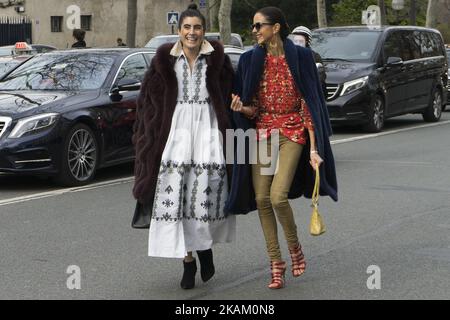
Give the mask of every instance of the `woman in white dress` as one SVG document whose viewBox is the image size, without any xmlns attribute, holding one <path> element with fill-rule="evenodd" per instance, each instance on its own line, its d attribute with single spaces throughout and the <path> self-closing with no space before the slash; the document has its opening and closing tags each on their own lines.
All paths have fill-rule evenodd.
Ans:
<svg viewBox="0 0 450 320">
<path fill-rule="evenodd" d="M 231 127 L 226 107 L 230 99 L 233 73 L 229 58 L 224 55 L 222 45 L 217 42 L 209 42 L 204 39 L 205 29 L 205 19 L 193 4 L 180 15 L 178 31 L 180 38 L 176 45 L 171 44 L 160 47 L 144 80 L 138 105 L 134 139 L 136 150 L 135 183 L 134 194 L 140 204 L 137 214 L 144 215 L 150 213 L 148 254 L 155 257 L 183 258 L 184 272 L 181 284 L 182 289 L 194 288 L 197 265 L 193 254 L 195 250 L 200 261 L 202 280 L 206 282 L 213 276 L 215 272 L 211 247 L 216 243 L 233 241 L 235 234 L 235 216 L 225 214 L 223 209 L 228 195 L 229 181 L 221 135 L 225 136 L 225 130 Z"/>
</svg>

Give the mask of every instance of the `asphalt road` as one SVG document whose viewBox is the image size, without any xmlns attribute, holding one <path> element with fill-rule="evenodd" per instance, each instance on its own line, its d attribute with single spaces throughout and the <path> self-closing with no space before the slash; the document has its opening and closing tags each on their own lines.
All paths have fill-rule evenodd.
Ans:
<svg viewBox="0 0 450 320">
<path fill-rule="evenodd" d="M 308 235 L 310 202 L 304 198 L 293 201 L 298 229 L 307 260 L 307 271 L 301 278 L 294 278 L 288 273 L 286 289 L 273 291 L 266 288 L 269 278 L 268 261 L 262 234 L 256 212 L 238 217 L 237 242 L 215 246 L 216 276 L 205 285 L 197 276 L 197 288 L 187 291 L 178 288 L 183 266 L 180 260 L 146 257 L 148 230 L 133 230 L 130 226 L 134 203 L 131 193 L 131 165 L 101 171 L 94 184 L 88 187 L 61 190 L 49 181 L 35 178 L 0 176 L 0 299 L 300 299 L 450 299 L 450 138 L 450 112 L 445 112 L 440 124 L 428 126 L 417 116 L 406 116 L 390 120 L 383 135 L 365 135 L 356 129 L 337 128 L 333 140 L 339 186 L 339 203 L 321 197 L 320 209 L 327 225 L 327 233 L 317 238 Z M 81 289 L 68 290 L 68 266 L 77 265 L 81 273 Z M 369 266 L 378 266 L 381 288 L 369 290 L 367 283 L 372 274 L 367 273 Z M 280 230 L 280 238 L 284 255 L 287 259 L 287 249 Z"/>
</svg>

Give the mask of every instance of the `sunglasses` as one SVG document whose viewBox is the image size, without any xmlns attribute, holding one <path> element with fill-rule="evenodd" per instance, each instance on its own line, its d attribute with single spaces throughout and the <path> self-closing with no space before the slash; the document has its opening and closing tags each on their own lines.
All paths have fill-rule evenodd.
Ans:
<svg viewBox="0 0 450 320">
<path fill-rule="evenodd" d="M 256 23 L 251 25 L 251 28 L 252 30 L 255 29 L 258 31 L 260 30 L 263 25 L 274 25 L 274 23 L 268 23 L 264 22 L 260 23 L 262 22 L 258 22 Z"/>
</svg>

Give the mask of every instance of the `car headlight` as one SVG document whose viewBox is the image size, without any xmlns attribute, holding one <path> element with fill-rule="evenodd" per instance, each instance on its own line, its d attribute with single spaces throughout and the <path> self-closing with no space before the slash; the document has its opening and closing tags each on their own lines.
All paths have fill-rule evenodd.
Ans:
<svg viewBox="0 0 450 320">
<path fill-rule="evenodd" d="M 345 95 L 353 92 L 365 86 L 368 82 L 368 76 L 366 76 L 361 78 L 360 78 L 350 81 L 344 83 L 342 91 L 340 95 Z"/>
<path fill-rule="evenodd" d="M 39 115 L 25 118 L 18 121 L 13 130 L 9 136 L 9 138 L 19 138 L 28 133 L 40 130 L 46 128 L 50 127 L 55 124 L 58 118 L 59 114 L 55 113 L 49 113 L 45 114 Z"/>
</svg>

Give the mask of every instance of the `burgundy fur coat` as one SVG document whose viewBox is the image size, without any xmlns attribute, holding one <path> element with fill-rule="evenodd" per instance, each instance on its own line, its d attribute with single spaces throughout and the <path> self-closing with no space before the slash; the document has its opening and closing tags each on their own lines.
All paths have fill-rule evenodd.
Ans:
<svg viewBox="0 0 450 320">
<path fill-rule="evenodd" d="M 133 194 L 137 201 L 137 205 L 132 224 L 135 228 L 149 228 L 150 217 L 162 155 L 170 132 L 172 119 L 177 102 L 178 88 L 178 83 L 174 69 L 176 58 L 169 54 L 174 44 L 167 44 L 161 46 L 152 60 L 151 65 L 145 76 L 137 102 L 136 119 L 134 127 L 133 143 L 136 151 L 135 164 L 135 182 L 133 190 Z M 219 42 L 209 41 L 215 50 L 209 55 L 205 55 L 207 64 L 206 83 L 208 92 L 217 117 L 219 128 L 225 138 L 225 130 L 231 127 L 229 108 L 231 101 L 233 70 L 229 57 L 225 55 L 223 47 Z"/>
</svg>

